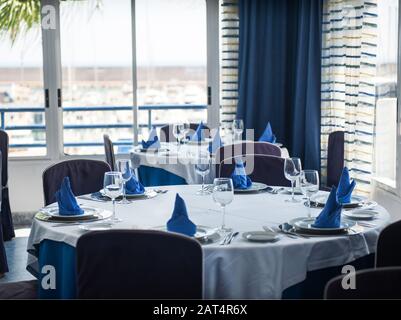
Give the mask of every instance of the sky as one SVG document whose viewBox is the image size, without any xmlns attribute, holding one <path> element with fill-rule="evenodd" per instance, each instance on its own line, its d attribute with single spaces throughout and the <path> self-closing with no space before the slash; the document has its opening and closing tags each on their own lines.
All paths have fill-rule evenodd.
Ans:
<svg viewBox="0 0 401 320">
<path fill-rule="evenodd" d="M 61 42 L 62 62 L 63 66 L 130 66 L 132 62 L 131 19 L 131 0 L 102 0 L 100 9 L 96 0 L 81 1 L 61 2 Z M 137 62 L 138 66 L 166 65 L 201 66 L 206 65 L 206 0 L 136 0 L 136 12 Z M 0 66 L 33 66 L 41 65 L 42 56 L 40 31 L 39 26 L 10 49 L 10 44 L 3 39 L 0 43 Z"/>
</svg>

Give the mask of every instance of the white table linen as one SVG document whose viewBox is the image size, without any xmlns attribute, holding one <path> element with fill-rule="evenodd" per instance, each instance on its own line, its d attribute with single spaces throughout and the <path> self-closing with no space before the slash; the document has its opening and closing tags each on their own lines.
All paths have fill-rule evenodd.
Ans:
<svg viewBox="0 0 401 320">
<path fill-rule="evenodd" d="M 376 207 L 379 212 L 378 218 L 372 221 L 377 226 L 373 228 L 364 228 L 364 233 L 348 236 L 303 238 L 291 239 L 282 234 L 279 241 L 272 243 L 253 243 L 245 241 L 240 234 L 229 246 L 221 246 L 217 243 L 207 245 L 203 245 L 204 259 L 204 297 L 209 299 L 220 298 L 257 299 L 280 298 L 283 290 L 304 280 L 308 271 L 344 264 L 374 252 L 379 232 L 389 221 L 389 215 L 383 207 Z M 148 200 L 138 200 L 128 205 L 117 205 L 117 216 L 124 220 L 115 225 L 115 229 L 147 229 L 165 225 L 173 210 L 175 196 L 177 191 L 186 201 L 190 219 L 198 225 L 216 227 L 220 225 L 222 219 L 220 209 L 210 196 L 199 196 L 194 194 L 201 186 L 193 185 L 191 186 L 174 186 L 164 187 L 170 191 Z M 235 195 L 234 200 L 227 208 L 226 224 L 236 231 L 244 232 L 257 230 L 262 231 L 262 225 L 275 226 L 281 223 L 307 214 L 307 208 L 301 203 L 290 204 L 285 202 L 289 195 L 263 193 L 259 194 Z M 80 235 L 84 233 L 78 226 L 54 227 L 54 223 L 43 222 L 34 219 L 28 243 L 28 250 L 34 250 L 36 245 L 45 239 L 64 242 L 75 247 Z M 111 209 L 111 204 L 79 199 L 79 203 L 96 207 Z M 35 256 L 29 255 L 28 264 L 33 265 L 37 262 Z M 321 209 L 312 209 L 315 217 Z"/>
</svg>

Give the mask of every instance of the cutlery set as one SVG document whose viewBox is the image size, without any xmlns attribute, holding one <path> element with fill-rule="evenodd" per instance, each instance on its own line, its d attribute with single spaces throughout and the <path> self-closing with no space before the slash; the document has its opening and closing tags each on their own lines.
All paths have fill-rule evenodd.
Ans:
<svg viewBox="0 0 401 320">
<path fill-rule="evenodd" d="M 229 245 L 233 239 L 234 238 L 237 236 L 238 236 L 239 232 L 231 232 L 227 233 L 220 243 L 220 245 Z"/>
</svg>

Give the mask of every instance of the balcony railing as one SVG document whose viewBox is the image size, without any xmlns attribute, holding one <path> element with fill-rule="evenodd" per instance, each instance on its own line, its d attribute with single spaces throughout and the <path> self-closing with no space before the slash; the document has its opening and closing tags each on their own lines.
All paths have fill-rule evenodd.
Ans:
<svg viewBox="0 0 401 320">
<path fill-rule="evenodd" d="M 6 121 L 6 113 L 44 113 L 46 108 L 26 107 L 0 107 L 0 129 L 8 131 L 24 130 L 41 131 L 45 131 L 47 127 L 43 124 L 17 125 L 7 124 Z M 141 128 L 147 128 L 151 130 L 152 126 L 160 127 L 165 125 L 165 123 L 152 123 L 152 111 L 183 110 L 203 110 L 207 109 L 207 105 L 194 105 L 152 105 L 138 106 L 138 111 L 146 111 L 148 114 L 148 120 L 146 124 L 142 123 L 138 125 Z M 124 123 L 110 124 L 101 123 L 97 124 L 67 124 L 63 126 L 64 130 L 91 129 L 120 129 L 133 128 L 133 123 Z M 104 112 L 127 111 L 133 111 L 132 106 L 107 106 L 85 107 L 77 106 L 75 107 L 64 107 L 62 112 L 89 112 L 100 111 Z M 46 147 L 46 143 L 42 140 L 37 142 L 27 143 L 11 143 L 9 148 L 31 148 Z M 102 141 L 88 141 L 84 142 L 68 142 L 64 143 L 64 147 L 75 147 L 98 146 L 104 145 Z M 128 139 L 123 141 L 115 141 L 114 145 L 121 146 L 133 145 L 133 139 Z"/>
</svg>

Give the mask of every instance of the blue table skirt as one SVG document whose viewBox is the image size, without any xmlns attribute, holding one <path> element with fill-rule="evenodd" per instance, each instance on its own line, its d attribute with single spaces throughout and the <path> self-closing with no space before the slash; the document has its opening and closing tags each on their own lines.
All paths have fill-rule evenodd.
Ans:
<svg viewBox="0 0 401 320">
<path fill-rule="evenodd" d="M 187 183 L 185 179 L 166 170 L 159 168 L 152 167 L 146 166 L 140 166 L 138 169 L 138 177 L 140 182 L 146 187 L 150 186 L 181 185 L 186 185 Z"/>
<path fill-rule="evenodd" d="M 38 251 L 39 271 L 46 265 L 51 265 L 55 267 L 56 273 L 56 289 L 48 289 L 46 290 L 39 286 L 39 299 L 72 299 L 76 298 L 76 257 L 75 248 L 65 243 L 48 240 L 43 240 L 38 247 Z M 340 274 L 342 266 L 339 266 L 308 272 L 306 280 L 287 289 L 283 292 L 282 299 L 319 299 L 323 298 L 324 287 L 330 279 Z M 374 267 L 374 253 L 350 263 L 358 270 Z M 41 282 L 43 275 L 39 273 L 39 284 Z"/>
</svg>

